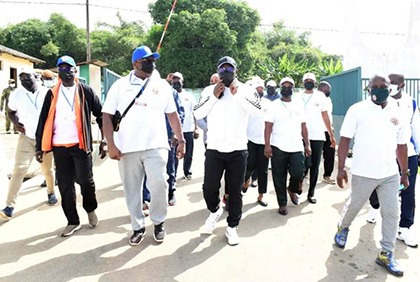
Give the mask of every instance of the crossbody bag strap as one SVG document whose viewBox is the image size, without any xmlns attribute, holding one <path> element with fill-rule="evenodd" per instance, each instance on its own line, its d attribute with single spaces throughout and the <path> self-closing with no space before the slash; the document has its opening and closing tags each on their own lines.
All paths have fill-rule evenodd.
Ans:
<svg viewBox="0 0 420 282">
<path fill-rule="evenodd" d="M 150 80 L 150 79 L 149 77 L 139 92 L 131 102 L 126 109 L 122 115 L 122 118 L 125 117 L 125 116 L 129 110 L 134 104 L 136 99 L 143 93 L 146 87 Z"/>
</svg>

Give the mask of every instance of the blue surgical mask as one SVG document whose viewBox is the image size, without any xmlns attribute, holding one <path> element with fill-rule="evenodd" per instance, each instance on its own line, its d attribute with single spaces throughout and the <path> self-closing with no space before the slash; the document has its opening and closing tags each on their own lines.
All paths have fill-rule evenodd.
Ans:
<svg viewBox="0 0 420 282">
<path fill-rule="evenodd" d="M 386 88 L 373 88 L 375 89 L 371 89 L 370 94 L 371 92 L 371 98 L 374 103 L 379 104 L 380 104 L 386 101 L 389 95 L 389 90 Z"/>
</svg>

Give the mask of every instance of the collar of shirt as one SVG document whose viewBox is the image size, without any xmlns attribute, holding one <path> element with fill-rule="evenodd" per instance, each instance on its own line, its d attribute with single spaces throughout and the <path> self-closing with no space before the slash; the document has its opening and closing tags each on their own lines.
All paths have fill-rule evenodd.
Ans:
<svg viewBox="0 0 420 282">
<path fill-rule="evenodd" d="M 134 74 L 134 70 L 130 72 L 129 78 L 130 84 L 135 85 L 143 85 L 144 81 L 144 80 L 138 77 Z"/>
</svg>

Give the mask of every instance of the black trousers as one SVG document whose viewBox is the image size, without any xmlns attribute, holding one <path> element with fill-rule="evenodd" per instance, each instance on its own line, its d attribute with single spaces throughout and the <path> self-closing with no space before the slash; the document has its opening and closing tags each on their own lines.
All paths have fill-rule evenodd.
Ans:
<svg viewBox="0 0 420 282">
<path fill-rule="evenodd" d="M 227 218 L 229 228 L 238 226 L 242 215 L 242 201 L 241 188 L 244 180 L 248 154 L 247 150 L 235 151 L 228 153 L 224 153 L 214 150 L 207 149 L 205 155 L 205 168 L 203 190 L 204 199 L 205 199 L 207 207 L 212 213 L 217 211 L 220 202 L 219 193 L 221 185 L 221 179 L 224 172 L 225 174 L 225 178 L 229 188 L 229 196 L 227 200 L 229 207 L 229 214 Z"/>
<path fill-rule="evenodd" d="M 265 157 L 264 152 L 264 145 L 257 144 L 250 141 L 248 141 L 248 152 L 247 167 L 246 171 L 245 180 L 248 180 L 255 172 L 258 180 L 258 188 L 259 194 L 263 194 L 267 192 L 268 165 L 269 160 Z"/>
<path fill-rule="evenodd" d="M 288 172 L 290 173 L 289 186 L 292 192 L 298 192 L 300 184 L 302 181 L 304 176 L 305 166 L 304 162 L 305 158 L 303 152 L 295 152 L 291 153 L 283 151 L 274 146 L 271 146 L 273 153 L 271 160 L 272 166 L 272 176 L 277 198 L 278 205 L 281 207 L 287 205 L 287 176 Z"/>
<path fill-rule="evenodd" d="M 184 176 L 192 175 L 192 169 L 191 171 L 193 156 L 194 144 L 194 140 L 193 133 L 195 132 L 184 132 L 183 134 L 185 141 L 185 154 L 183 160 L 183 170 Z M 178 162 L 179 162 L 177 158 L 175 158 L 175 171 L 177 171 L 178 167 Z"/>
<path fill-rule="evenodd" d="M 306 167 L 306 171 L 305 175 L 309 169 L 310 177 L 310 183 L 308 191 L 308 197 L 312 197 L 314 196 L 316 184 L 318 179 L 319 171 L 319 167 L 322 155 L 322 152 L 324 141 L 314 140 L 310 140 L 310 144 L 312 152 L 311 156 L 307 157 L 306 156 L 305 163 Z"/>
<path fill-rule="evenodd" d="M 53 151 L 56 167 L 58 185 L 62 200 L 62 208 L 67 219 L 69 225 L 75 225 L 80 224 L 80 222 L 76 207 L 76 200 L 75 181 L 79 184 L 81 188 L 83 207 L 87 213 L 94 211 L 98 206 L 95 191 L 95 184 L 93 180 L 92 165 L 92 156 L 84 151 L 78 148 L 78 145 L 69 148 L 63 147 L 54 147 Z"/>
<path fill-rule="evenodd" d="M 328 132 L 325 132 L 326 140 L 323 145 L 323 149 L 324 167 L 324 172 L 323 176 L 326 177 L 331 177 L 334 168 L 335 148 L 331 148 L 331 143 L 330 136 Z"/>
</svg>

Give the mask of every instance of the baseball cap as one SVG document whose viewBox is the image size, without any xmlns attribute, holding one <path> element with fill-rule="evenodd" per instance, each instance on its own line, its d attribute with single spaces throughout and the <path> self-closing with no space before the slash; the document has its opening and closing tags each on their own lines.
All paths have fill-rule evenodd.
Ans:
<svg viewBox="0 0 420 282">
<path fill-rule="evenodd" d="M 36 74 L 35 70 L 33 68 L 25 67 L 21 67 L 19 70 L 19 75 L 24 74 L 22 73 L 29 74 Z"/>
<path fill-rule="evenodd" d="M 62 64 L 67 64 L 73 67 L 76 67 L 76 64 L 73 58 L 67 55 L 65 55 L 61 57 L 57 60 L 57 64 L 56 65 L 57 67 Z"/>
<path fill-rule="evenodd" d="M 304 74 L 302 81 L 304 81 L 308 79 L 310 79 L 314 81 L 315 82 L 316 82 L 316 78 L 314 73 L 309 73 L 311 72 Z"/>
<path fill-rule="evenodd" d="M 270 80 L 266 83 L 266 87 L 270 86 L 273 87 L 277 87 L 277 85 L 275 81 L 274 80 Z"/>
<path fill-rule="evenodd" d="M 172 78 L 175 77 L 179 78 L 181 81 L 182 83 L 184 80 L 183 75 L 179 72 L 175 72 L 174 74 L 173 72 Z"/>
<path fill-rule="evenodd" d="M 15 80 L 13 79 L 9 79 L 8 83 L 10 84 L 15 83 Z"/>
<path fill-rule="evenodd" d="M 294 86 L 295 85 L 294 80 L 292 78 L 288 77 L 283 77 L 285 78 L 282 78 L 280 82 L 280 87 L 283 83 L 288 82 L 290 83 Z"/>
<path fill-rule="evenodd" d="M 234 68 L 238 68 L 237 67 L 236 61 L 231 57 L 229 56 L 225 56 L 223 57 L 218 60 L 217 67 L 219 68 L 224 64 L 229 64 L 233 66 Z"/>
<path fill-rule="evenodd" d="M 258 78 L 255 79 L 252 84 L 255 88 L 260 87 L 264 88 L 264 81 L 262 79 L 258 77 Z"/>
<path fill-rule="evenodd" d="M 160 55 L 156 52 L 152 52 L 150 48 L 146 46 L 140 46 L 135 49 L 132 54 L 132 63 L 133 63 L 138 60 L 139 60 L 152 56 L 156 59 L 160 59 Z"/>
</svg>

